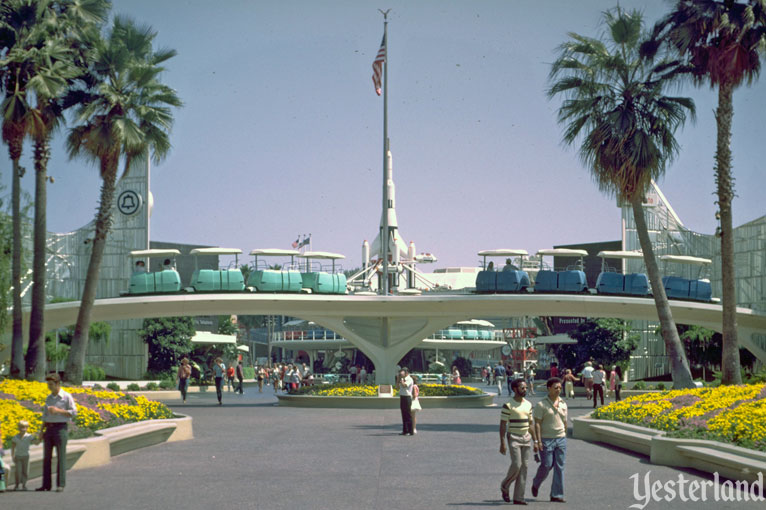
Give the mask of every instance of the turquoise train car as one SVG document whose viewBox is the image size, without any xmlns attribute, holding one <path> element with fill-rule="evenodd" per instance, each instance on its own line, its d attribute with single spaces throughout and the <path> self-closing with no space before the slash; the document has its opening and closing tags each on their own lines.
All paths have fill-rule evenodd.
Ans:
<svg viewBox="0 0 766 510">
<path fill-rule="evenodd" d="M 528 255 L 527 250 L 505 249 L 497 249 L 493 250 L 485 250 L 478 252 L 479 256 L 483 257 L 483 270 L 477 273 L 476 284 L 476 292 L 480 294 L 511 293 L 524 291 L 530 287 L 530 279 L 527 272 L 511 264 L 506 264 L 501 271 L 495 271 L 493 262 L 487 263 L 487 257 L 500 257 L 510 261 L 514 257 L 518 258 L 519 266 L 523 265 L 524 257 Z"/>
<path fill-rule="evenodd" d="M 250 253 L 254 258 L 253 269 L 246 284 L 257 292 L 280 293 L 300 293 L 303 287 L 301 274 L 295 265 L 295 257 L 301 254 L 298 250 L 282 249 L 254 249 Z M 259 258 L 273 257 L 290 258 L 290 264 L 281 264 L 259 268 Z"/>
<path fill-rule="evenodd" d="M 580 293 L 588 291 L 586 275 L 583 269 L 583 258 L 589 254 L 584 250 L 559 248 L 557 249 L 544 249 L 537 252 L 541 266 L 535 278 L 534 292 L 559 293 Z M 568 267 L 564 270 L 558 271 L 554 269 L 543 269 L 543 256 L 575 257 L 579 259 L 579 263 L 572 267 Z"/>
<path fill-rule="evenodd" d="M 343 255 L 334 253 L 314 251 L 308 251 L 298 256 L 305 259 L 304 271 L 301 274 L 303 289 L 318 294 L 346 294 L 347 290 L 346 283 L 347 285 L 346 276 L 342 273 L 336 273 L 336 261 L 346 257 Z M 326 260 L 331 261 L 330 272 L 326 272 L 319 261 Z"/>
<path fill-rule="evenodd" d="M 601 251 L 597 255 L 602 258 L 602 270 L 597 279 L 596 286 L 596 290 L 598 294 L 619 295 L 624 295 L 640 297 L 645 297 L 649 295 L 649 282 L 646 273 L 635 273 L 623 274 L 622 271 L 612 270 L 606 265 L 606 259 L 638 260 L 643 261 L 643 253 L 635 251 Z"/>
<path fill-rule="evenodd" d="M 136 295 L 179 292 L 181 288 L 181 278 L 175 267 L 175 257 L 181 253 L 174 249 L 149 249 L 131 251 L 129 255 L 133 263 L 134 270 L 129 283 L 128 295 Z M 153 272 L 149 272 L 147 261 L 152 258 L 165 258 L 162 270 Z"/>
<path fill-rule="evenodd" d="M 670 255 L 663 255 L 658 258 L 665 264 L 666 274 L 667 272 L 667 264 L 681 264 L 699 267 L 698 277 L 688 279 L 680 276 L 670 275 L 663 276 L 662 281 L 666 294 L 669 299 L 675 299 L 708 302 L 713 301 L 712 294 L 712 287 L 710 281 L 705 278 L 699 278 L 704 271 L 709 270 L 709 267 L 712 263 L 711 259 L 688 256 Z"/>
<path fill-rule="evenodd" d="M 245 290 L 245 283 L 243 273 L 238 267 L 238 256 L 243 252 L 239 249 L 227 248 L 198 248 L 193 250 L 189 253 L 195 256 L 195 270 L 192 275 L 190 283 L 190 288 L 195 292 L 241 292 Z M 218 256 L 222 255 L 235 256 L 234 268 L 220 269 L 198 269 L 197 256 L 210 255 Z"/>
</svg>

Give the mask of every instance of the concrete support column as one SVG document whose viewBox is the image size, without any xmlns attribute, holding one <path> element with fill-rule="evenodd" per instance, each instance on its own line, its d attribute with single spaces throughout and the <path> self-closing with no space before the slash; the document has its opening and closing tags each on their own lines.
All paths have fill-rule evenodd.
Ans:
<svg viewBox="0 0 766 510">
<path fill-rule="evenodd" d="M 446 327 L 462 319 L 462 317 L 438 318 L 384 317 L 349 317 L 345 318 L 316 318 L 312 320 L 326 328 L 333 330 L 340 334 L 367 356 L 375 364 L 375 384 L 390 384 L 394 381 L 395 373 L 395 368 L 401 358 L 413 348 L 420 344 L 424 338 L 428 338 L 433 332 Z"/>
</svg>

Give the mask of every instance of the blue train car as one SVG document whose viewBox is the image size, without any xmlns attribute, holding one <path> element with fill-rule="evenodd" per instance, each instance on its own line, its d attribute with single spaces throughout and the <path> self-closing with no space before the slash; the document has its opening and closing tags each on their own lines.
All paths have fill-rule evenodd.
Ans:
<svg viewBox="0 0 766 510">
<path fill-rule="evenodd" d="M 477 254 L 483 258 L 483 270 L 477 274 L 476 283 L 476 292 L 481 294 L 507 293 L 524 292 L 530 285 L 530 279 L 528 273 L 521 269 L 524 259 L 529 253 L 525 250 L 503 249 L 481 251 Z M 505 264 L 501 270 L 495 270 L 494 262 L 487 263 L 487 257 L 498 257 L 505 258 Z M 514 257 L 518 265 L 513 265 Z"/>
</svg>

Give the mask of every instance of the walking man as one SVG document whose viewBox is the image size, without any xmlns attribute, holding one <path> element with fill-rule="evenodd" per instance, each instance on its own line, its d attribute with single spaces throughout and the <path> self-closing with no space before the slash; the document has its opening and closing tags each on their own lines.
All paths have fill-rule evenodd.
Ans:
<svg viewBox="0 0 766 510">
<path fill-rule="evenodd" d="M 414 435 L 414 430 L 411 411 L 412 399 L 412 394 L 414 382 L 410 376 L 407 368 L 402 368 L 398 375 L 398 384 L 400 400 L 400 407 L 403 427 L 401 435 Z"/>
<path fill-rule="evenodd" d="M 585 366 L 581 374 L 582 381 L 584 386 L 586 390 L 586 399 L 589 400 L 593 397 L 593 375 L 594 369 L 591 362 L 589 361 L 585 363 Z"/>
<path fill-rule="evenodd" d="M 526 383 L 522 378 L 512 380 L 511 387 L 514 392 L 514 398 L 502 406 L 500 426 L 500 453 L 505 455 L 506 451 L 505 439 L 507 437 L 511 463 L 507 473 L 501 484 L 501 494 L 505 502 L 511 502 L 509 491 L 510 485 L 515 482 L 513 497 L 513 504 L 527 505 L 524 496 L 527 474 L 527 464 L 530 447 L 537 453 L 538 449 L 532 415 L 532 404 L 524 398 L 527 392 Z"/>
<path fill-rule="evenodd" d="M 214 376 L 217 398 L 219 403 L 219 407 L 222 403 L 223 379 L 226 372 L 226 368 L 221 358 L 217 357 L 214 362 L 213 366 Z"/>
<path fill-rule="evenodd" d="M 46 376 L 46 381 L 50 393 L 46 399 L 42 414 L 44 451 L 43 464 L 43 485 L 35 491 L 50 491 L 52 487 L 52 460 L 53 448 L 56 447 L 57 461 L 57 492 L 63 492 L 66 482 L 66 447 L 68 439 L 68 423 L 77 413 L 77 408 L 71 394 L 61 389 L 60 376 L 56 373 L 52 373 Z"/>
<path fill-rule="evenodd" d="M 506 372 L 503 366 L 499 360 L 494 369 L 495 382 L 496 382 L 498 389 L 498 396 L 502 396 L 502 383 L 505 378 Z"/>
<path fill-rule="evenodd" d="M 604 385 L 606 377 L 606 373 L 603 369 L 603 365 L 599 364 L 597 367 L 597 369 L 592 372 L 593 390 L 593 408 L 595 409 L 597 406 L 597 397 L 601 396 L 600 397 L 600 401 L 602 406 L 604 405 Z"/>
<path fill-rule="evenodd" d="M 244 373 L 243 368 L 243 363 L 240 359 L 236 368 L 236 375 L 238 386 L 235 390 L 239 392 L 241 396 L 244 393 L 243 388 Z"/>
<path fill-rule="evenodd" d="M 550 494 L 550 501 L 564 503 L 564 472 L 566 453 L 566 443 L 567 405 L 560 397 L 562 386 L 560 378 L 550 378 L 546 384 L 548 395 L 535 406 L 533 413 L 535 424 L 537 448 L 541 453 L 541 463 L 533 480 L 532 489 L 533 496 L 537 497 L 540 486 L 547 477 L 551 469 L 555 470 Z"/>
</svg>

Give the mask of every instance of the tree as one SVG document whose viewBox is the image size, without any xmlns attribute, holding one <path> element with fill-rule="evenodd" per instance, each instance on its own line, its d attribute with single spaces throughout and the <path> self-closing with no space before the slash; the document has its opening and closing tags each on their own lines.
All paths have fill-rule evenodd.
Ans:
<svg viewBox="0 0 766 510">
<path fill-rule="evenodd" d="M 156 373 L 170 370 L 179 363 L 184 356 L 188 356 L 192 349 L 191 338 L 196 334 L 192 317 L 175 317 L 171 318 L 148 319 L 144 320 L 142 329 L 139 331 L 139 335 L 148 346 L 149 354 L 148 371 Z"/>
<path fill-rule="evenodd" d="M 47 165 L 50 155 L 50 137 L 63 116 L 60 101 L 69 81 L 79 73 L 75 64 L 83 46 L 83 38 L 94 25 L 101 22 L 108 6 L 104 0 L 82 0 L 76 3 L 57 0 L 9 0 L 0 11 L 0 47 L 8 50 L 1 64 L 5 80 L 6 99 L 3 103 L 3 137 L 8 145 L 13 167 L 14 250 L 13 279 L 15 293 L 14 310 L 14 356 L 17 362 L 12 362 L 12 374 L 20 376 L 18 352 L 22 344 L 20 313 L 20 212 L 19 205 L 21 168 L 17 165 L 24 137 L 30 135 L 34 144 L 35 182 L 35 199 L 32 302 L 30 318 L 29 343 L 26 359 L 26 377 L 43 381 L 46 357 L 43 335 L 45 297 L 46 223 L 46 204 Z"/>
<path fill-rule="evenodd" d="M 26 130 L 27 112 L 28 108 L 26 86 L 28 80 L 27 63 L 25 59 L 12 59 L 12 50 L 22 46 L 25 38 L 34 25 L 35 10 L 31 1 L 12 1 L 0 3 L 0 54 L 6 53 L 0 64 L 0 84 L 5 95 L 2 105 L 2 140 L 7 145 L 12 166 L 12 258 L 11 279 L 13 308 L 12 315 L 12 343 L 10 376 L 16 378 L 24 378 L 23 332 L 21 290 L 21 219 L 20 206 L 21 186 L 20 181 L 25 171 L 20 164 Z"/>
<path fill-rule="evenodd" d="M 694 117 L 694 103 L 690 98 L 665 96 L 662 92 L 685 70 L 679 63 L 664 56 L 656 61 L 639 55 L 640 40 L 644 37 L 642 16 L 638 11 L 627 12 L 617 8 L 603 13 L 607 32 L 600 40 L 571 33 L 569 41 L 560 46 L 560 55 L 553 64 L 550 74 L 552 85 L 548 92 L 550 97 L 561 95 L 565 98 L 558 112 L 558 122 L 567 126 L 562 139 L 570 146 L 580 139 L 579 155 L 601 190 L 631 204 L 639 240 L 652 289 L 666 351 L 671 361 L 672 376 L 675 388 L 693 388 L 694 384 L 664 289 L 645 220 L 642 202 L 652 180 L 660 177 L 679 149 L 673 133 L 685 121 L 687 113 Z"/>
<path fill-rule="evenodd" d="M 116 183 L 121 160 L 126 175 L 135 160 L 152 152 L 154 161 L 160 161 L 170 150 L 169 132 L 173 120 L 171 107 L 182 105 L 174 90 L 160 82 L 159 76 L 163 70 L 161 64 L 176 54 L 174 50 L 153 50 L 152 45 L 157 33 L 147 26 L 138 26 L 127 18 L 116 16 L 106 38 L 95 41 L 86 80 L 81 81 L 82 88 L 73 90 L 68 99 L 70 103 L 76 105 L 76 124 L 70 131 L 67 141 L 70 159 L 81 155 L 98 164 L 102 181 L 100 201 L 95 221 L 95 229 L 90 258 L 70 356 L 66 368 L 65 379 L 70 382 L 80 384 L 88 341 L 88 330 L 107 236 L 111 227 Z"/>
<path fill-rule="evenodd" d="M 733 112 L 733 90 L 745 81 L 749 84 L 758 76 L 760 69 L 760 52 L 766 44 L 766 3 L 761 0 L 678 0 L 671 12 L 656 24 L 652 39 L 641 49 L 649 56 L 654 55 L 664 41 L 689 59 L 693 81 L 697 85 L 707 84 L 712 88 L 718 87 L 718 106 L 716 111 L 717 135 L 715 170 L 720 221 L 722 294 L 723 320 L 722 384 L 742 384 L 737 336 L 733 217 L 732 208 L 734 189 L 732 172 L 731 131 Z"/>
<path fill-rule="evenodd" d="M 599 319 L 597 320 L 587 320 L 568 333 L 570 337 L 577 340 L 577 344 L 563 344 L 554 348 L 554 352 L 561 366 L 576 370 L 587 361 L 591 360 L 608 365 L 626 365 L 629 360 L 630 355 L 637 346 L 639 341 L 639 335 L 631 332 L 631 323 L 616 319 Z"/>
</svg>

